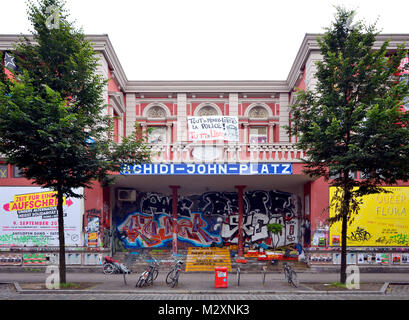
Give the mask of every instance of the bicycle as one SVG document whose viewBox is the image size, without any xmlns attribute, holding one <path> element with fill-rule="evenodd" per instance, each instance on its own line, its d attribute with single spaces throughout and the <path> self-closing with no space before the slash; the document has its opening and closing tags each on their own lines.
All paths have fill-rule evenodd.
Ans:
<svg viewBox="0 0 409 320">
<path fill-rule="evenodd" d="M 181 260 L 176 260 L 172 270 L 170 270 L 166 277 L 166 284 L 171 287 L 173 288 L 177 286 L 178 285 L 178 281 L 179 275 L 181 271 L 181 267 L 183 263 Z"/>
<path fill-rule="evenodd" d="M 148 286 L 152 285 L 154 280 L 156 280 L 156 279 L 158 275 L 159 262 L 155 258 L 151 258 L 151 261 L 147 269 L 140 275 L 136 284 L 135 287 L 141 287 Z"/>
<path fill-rule="evenodd" d="M 297 278 L 297 273 L 293 270 L 291 266 L 284 262 L 283 267 L 285 278 L 288 282 L 288 284 L 294 286 L 294 287 L 298 287 L 299 283 L 298 276 Z"/>
</svg>

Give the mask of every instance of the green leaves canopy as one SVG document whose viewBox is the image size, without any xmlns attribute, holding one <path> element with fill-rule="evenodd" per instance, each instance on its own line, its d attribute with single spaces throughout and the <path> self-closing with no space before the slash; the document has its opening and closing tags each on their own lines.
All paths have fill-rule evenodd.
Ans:
<svg viewBox="0 0 409 320">
<path fill-rule="evenodd" d="M 297 96 L 297 101 L 291 108 L 292 124 L 290 132 L 298 137 L 297 147 L 307 151 L 306 168 L 305 172 L 315 177 L 322 176 L 328 180 L 331 176 L 336 178 L 330 181 L 330 185 L 346 187 L 350 190 L 354 187 L 359 187 L 353 194 L 357 196 L 380 191 L 376 186 L 383 183 L 393 184 L 400 180 L 408 181 L 409 167 L 409 114 L 400 112 L 403 98 L 408 95 L 408 86 L 396 76 L 401 59 L 407 54 L 402 45 L 392 52 L 388 51 L 388 41 L 382 44 L 378 50 L 373 49 L 377 34 L 374 25 L 365 26 L 360 22 L 353 24 L 354 12 L 338 8 L 336 20 L 318 41 L 323 59 L 317 63 L 317 84 L 314 90 L 300 90 Z M 365 179 L 357 180 L 350 175 L 359 170 Z"/>
</svg>

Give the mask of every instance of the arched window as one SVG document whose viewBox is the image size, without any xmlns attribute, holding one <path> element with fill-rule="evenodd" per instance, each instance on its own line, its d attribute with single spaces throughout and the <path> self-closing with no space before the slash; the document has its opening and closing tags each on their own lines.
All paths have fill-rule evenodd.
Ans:
<svg viewBox="0 0 409 320">
<path fill-rule="evenodd" d="M 206 106 L 202 108 L 201 108 L 199 112 L 198 113 L 199 116 L 213 116 L 218 114 L 217 110 L 214 107 L 210 106 Z"/>
<path fill-rule="evenodd" d="M 152 106 L 147 112 L 147 117 L 150 118 L 165 118 L 166 116 L 166 112 L 164 108 L 160 106 Z"/>
<path fill-rule="evenodd" d="M 268 118 L 273 116 L 271 110 L 267 105 L 263 104 L 255 103 L 250 105 L 246 111 L 245 116 L 247 116 L 249 120 L 249 130 L 248 134 L 249 140 L 248 140 L 250 144 L 262 144 L 270 142 L 269 135 L 269 131 L 273 130 L 268 126 Z"/>
<path fill-rule="evenodd" d="M 261 106 L 256 106 L 252 108 L 249 113 L 249 118 L 252 119 L 260 119 L 260 118 L 264 119 L 268 118 L 268 113 L 265 107 Z"/>
<path fill-rule="evenodd" d="M 144 110 L 143 114 L 148 120 L 153 120 L 155 124 L 146 123 L 148 130 L 148 143 L 155 144 L 164 144 L 171 142 L 166 140 L 168 140 L 168 134 L 167 130 L 169 130 L 166 124 L 166 120 L 170 117 L 170 112 L 167 106 L 161 103 L 151 103 Z"/>
<path fill-rule="evenodd" d="M 215 104 L 213 103 L 201 103 L 195 110 L 194 114 L 197 116 L 211 116 L 222 115 L 220 108 Z"/>
</svg>

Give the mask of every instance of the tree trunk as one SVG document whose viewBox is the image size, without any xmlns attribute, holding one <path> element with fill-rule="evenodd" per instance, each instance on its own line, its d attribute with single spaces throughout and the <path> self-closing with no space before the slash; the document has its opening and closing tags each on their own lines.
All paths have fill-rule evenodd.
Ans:
<svg viewBox="0 0 409 320">
<path fill-rule="evenodd" d="M 63 200 L 63 196 L 62 192 L 61 187 L 58 187 L 57 194 L 57 201 L 58 221 L 59 243 L 59 271 L 60 283 L 66 283 L 66 271 L 65 250 L 65 242 L 64 223 Z"/>
<path fill-rule="evenodd" d="M 342 220 L 341 239 L 342 243 L 341 244 L 341 261 L 340 278 L 340 282 L 343 284 L 347 283 L 346 282 L 346 269 L 347 265 L 346 261 L 347 253 L 347 230 L 348 216 L 350 201 L 351 194 L 350 190 L 346 187 L 345 189 L 344 187 L 344 198 L 342 206 Z"/>
<path fill-rule="evenodd" d="M 343 216 L 342 219 L 342 223 L 341 238 L 342 242 L 341 247 L 341 261 L 340 278 L 340 282 L 343 284 L 347 283 L 346 282 L 346 259 L 347 239 L 346 240 L 347 232 L 347 216 Z"/>
</svg>

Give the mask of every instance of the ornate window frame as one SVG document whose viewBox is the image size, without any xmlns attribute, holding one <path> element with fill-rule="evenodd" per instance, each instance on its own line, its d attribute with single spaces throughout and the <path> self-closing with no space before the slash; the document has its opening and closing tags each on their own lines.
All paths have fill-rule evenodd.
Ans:
<svg viewBox="0 0 409 320">
<path fill-rule="evenodd" d="M 260 102 L 256 102 L 249 105 L 245 111 L 244 116 L 249 121 L 245 125 L 245 143 L 249 143 L 250 139 L 250 131 L 252 127 L 266 127 L 267 139 L 266 143 L 273 143 L 274 139 L 274 128 L 276 124 L 268 121 L 275 117 L 270 107 L 266 103 Z M 251 111 L 259 107 L 264 108 L 267 114 L 267 117 L 258 118 L 250 117 Z M 257 123 L 254 122 L 257 121 Z"/>
<path fill-rule="evenodd" d="M 270 118 L 274 117 L 274 116 L 270 107 L 265 103 L 260 102 L 256 102 L 249 105 L 246 110 L 244 116 L 248 118 L 250 120 L 267 120 Z M 251 111 L 255 108 L 258 108 L 256 107 L 261 107 L 265 109 L 267 113 L 267 117 L 265 118 L 251 118 L 250 115 Z"/>
<path fill-rule="evenodd" d="M 165 140 L 164 144 L 168 144 L 171 143 L 171 123 L 167 123 L 167 120 L 171 118 L 171 114 L 169 108 L 165 104 L 158 102 L 152 102 L 147 105 L 144 109 L 142 115 L 147 121 L 154 121 L 154 123 L 146 122 L 141 123 L 145 134 L 149 134 L 147 132 L 147 128 L 152 127 L 164 127 L 166 133 L 165 136 Z M 152 109 L 157 107 L 161 108 L 164 112 L 165 117 L 149 117 L 149 113 Z M 154 144 L 156 143 L 151 143 Z"/>
<path fill-rule="evenodd" d="M 171 117 L 170 112 L 168 108 L 165 104 L 156 102 L 154 102 L 149 104 L 148 104 L 144 110 L 143 111 L 143 117 L 144 117 L 149 120 L 152 120 L 150 119 L 157 121 L 165 120 L 170 117 Z M 162 108 L 165 113 L 165 117 L 160 117 L 156 118 L 148 117 L 149 113 L 149 111 L 155 107 L 159 107 Z"/>
<path fill-rule="evenodd" d="M 218 105 L 214 103 L 210 102 L 202 102 L 204 103 L 200 103 L 196 108 L 194 112 L 194 116 L 199 116 L 201 110 L 206 107 L 212 107 L 216 110 L 217 114 L 215 115 L 220 116 L 222 115 L 222 111 Z"/>
</svg>

